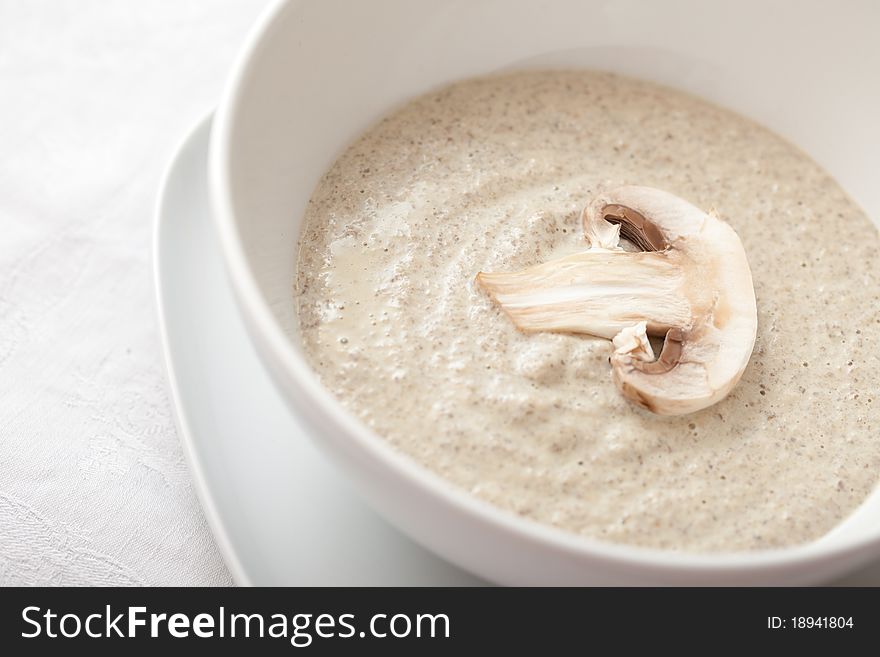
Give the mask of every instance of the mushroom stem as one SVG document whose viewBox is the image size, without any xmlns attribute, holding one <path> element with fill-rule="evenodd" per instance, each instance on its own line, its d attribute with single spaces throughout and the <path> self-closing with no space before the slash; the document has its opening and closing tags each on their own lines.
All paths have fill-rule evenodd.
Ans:
<svg viewBox="0 0 880 657">
<path fill-rule="evenodd" d="M 477 282 L 492 295 L 519 328 L 525 331 L 576 332 L 611 339 L 621 331 L 639 321 L 646 321 L 648 335 L 663 336 L 672 327 L 681 326 L 689 320 L 691 310 L 680 288 L 684 281 L 674 255 L 666 252 L 644 252 L 635 253 L 597 248 L 537 265 L 518 272 L 477 274 Z"/>
</svg>

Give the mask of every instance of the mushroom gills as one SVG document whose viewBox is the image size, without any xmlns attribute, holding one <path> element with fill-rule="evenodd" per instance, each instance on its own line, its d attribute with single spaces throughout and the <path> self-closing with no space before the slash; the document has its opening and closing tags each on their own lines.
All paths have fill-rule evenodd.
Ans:
<svg viewBox="0 0 880 657">
<path fill-rule="evenodd" d="M 694 412 L 724 399 L 740 378 L 752 353 L 757 329 L 757 311 L 750 268 L 740 239 L 726 222 L 667 192 L 647 187 L 626 186 L 596 198 L 581 214 L 589 249 L 516 272 L 478 273 L 477 282 L 521 330 L 581 333 L 612 340 L 615 347 L 610 359 L 613 379 L 624 397 L 661 416 Z M 648 336 L 665 338 L 659 357 L 655 358 Z M 621 236 L 643 250 L 636 252 L 624 251 L 620 245 Z"/>
</svg>

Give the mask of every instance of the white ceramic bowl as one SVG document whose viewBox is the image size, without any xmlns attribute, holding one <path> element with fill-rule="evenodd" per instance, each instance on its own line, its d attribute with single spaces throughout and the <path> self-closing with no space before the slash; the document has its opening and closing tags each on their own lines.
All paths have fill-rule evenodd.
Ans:
<svg viewBox="0 0 880 657">
<path fill-rule="evenodd" d="M 289 402 L 314 430 L 315 439 L 378 511 L 420 543 L 457 564 L 500 584 L 801 584 L 821 581 L 880 556 L 880 494 L 875 493 L 848 521 L 814 544 L 776 551 L 704 555 L 646 550 L 581 538 L 513 516 L 461 492 L 393 450 L 350 415 L 319 382 L 301 354 L 293 303 L 294 247 L 306 203 L 320 176 L 349 143 L 380 116 L 411 97 L 456 79 L 516 67 L 579 66 L 611 70 L 656 81 L 695 93 L 756 119 L 800 145 L 832 173 L 873 218 L 880 216 L 880 120 L 880 43 L 873 32 L 880 23 L 880 4 L 864 2 L 703 2 L 447 0 L 309 0 L 276 3 L 253 30 L 236 65 L 216 117 L 210 157 L 212 195 L 228 271 L 246 324 L 262 358 Z"/>
</svg>

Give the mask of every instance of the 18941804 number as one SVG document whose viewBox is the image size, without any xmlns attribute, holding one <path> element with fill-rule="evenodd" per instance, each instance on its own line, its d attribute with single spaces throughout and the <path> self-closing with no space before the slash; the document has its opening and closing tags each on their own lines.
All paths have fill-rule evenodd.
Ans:
<svg viewBox="0 0 880 657">
<path fill-rule="evenodd" d="M 853 616 L 819 616 L 815 617 L 805 616 L 794 616 L 785 618 L 777 616 L 769 616 L 767 619 L 767 628 L 772 629 L 850 629 L 854 627 Z"/>
</svg>

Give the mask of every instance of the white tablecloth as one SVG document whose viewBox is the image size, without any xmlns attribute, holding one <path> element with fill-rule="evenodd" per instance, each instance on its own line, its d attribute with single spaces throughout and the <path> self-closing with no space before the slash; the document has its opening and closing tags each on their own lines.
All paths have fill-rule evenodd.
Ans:
<svg viewBox="0 0 880 657">
<path fill-rule="evenodd" d="M 114 585 L 225 585 L 231 582 L 198 505 L 174 427 L 161 364 L 152 283 L 151 246 L 152 213 L 162 170 L 188 128 L 215 104 L 234 55 L 264 0 L 0 0 L 0 349 L 0 585 L 75 584 Z"/>
</svg>

